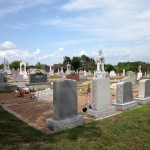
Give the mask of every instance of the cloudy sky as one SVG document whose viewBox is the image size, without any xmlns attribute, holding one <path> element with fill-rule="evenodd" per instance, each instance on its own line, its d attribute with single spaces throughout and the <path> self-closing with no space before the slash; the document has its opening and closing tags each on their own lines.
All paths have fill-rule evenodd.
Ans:
<svg viewBox="0 0 150 150">
<path fill-rule="evenodd" d="M 133 61 L 141 61 L 150 62 L 150 0 L 19 0 L 0 0 L 0 63 L 2 63 L 4 56 L 10 63 L 14 60 L 23 60 L 30 64 L 36 64 L 38 61 L 50 65 L 56 63 L 62 62 L 64 56 L 70 56 L 68 57 L 78 56 L 82 54 L 95 58 L 101 48 L 105 57 L 106 63 L 117 64 L 118 62 Z"/>
</svg>

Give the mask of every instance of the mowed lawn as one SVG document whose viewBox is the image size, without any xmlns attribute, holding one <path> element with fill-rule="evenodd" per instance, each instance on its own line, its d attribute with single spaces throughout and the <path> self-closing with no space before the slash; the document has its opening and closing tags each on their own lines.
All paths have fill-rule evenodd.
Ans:
<svg viewBox="0 0 150 150">
<path fill-rule="evenodd" d="M 77 127 L 73 129 L 69 129 L 64 131 L 48 135 L 41 132 L 29 126 L 4 110 L 0 106 L 0 150 L 7 150 L 11 149 L 18 150 L 16 149 L 23 150 L 27 149 L 36 150 L 78 150 L 102 150 L 100 149 L 109 150 L 150 150 L 150 104 L 146 104 L 138 108 L 128 111 L 122 113 L 118 115 L 101 120 L 97 121 Z"/>
</svg>

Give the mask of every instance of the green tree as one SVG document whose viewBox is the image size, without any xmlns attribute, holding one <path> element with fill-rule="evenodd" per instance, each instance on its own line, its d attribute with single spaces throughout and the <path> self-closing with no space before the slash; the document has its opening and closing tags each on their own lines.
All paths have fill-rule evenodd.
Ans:
<svg viewBox="0 0 150 150">
<path fill-rule="evenodd" d="M 67 56 L 65 56 L 63 61 L 63 65 L 66 66 L 68 63 L 71 64 L 71 58 Z"/>
<path fill-rule="evenodd" d="M 39 62 L 37 62 L 36 67 L 37 69 L 41 69 L 42 68 L 42 64 Z"/>
<path fill-rule="evenodd" d="M 109 64 L 105 64 L 105 71 L 108 71 L 109 72 L 113 70 L 116 71 L 115 67 L 113 65 Z"/>
<path fill-rule="evenodd" d="M 90 70 L 94 70 L 96 68 L 95 61 L 94 59 L 89 57 L 85 55 L 82 55 L 81 58 L 82 65 L 81 69 L 88 70 L 86 71 Z"/>
<path fill-rule="evenodd" d="M 9 65 L 11 70 L 12 69 L 14 68 L 16 70 L 20 68 L 20 61 L 14 61 Z"/>
<path fill-rule="evenodd" d="M 3 64 L 0 64 L 0 69 L 3 69 Z"/>
<path fill-rule="evenodd" d="M 79 57 L 73 57 L 71 63 L 72 69 L 76 71 L 77 70 L 79 70 L 82 64 L 81 62 L 81 58 Z"/>
</svg>

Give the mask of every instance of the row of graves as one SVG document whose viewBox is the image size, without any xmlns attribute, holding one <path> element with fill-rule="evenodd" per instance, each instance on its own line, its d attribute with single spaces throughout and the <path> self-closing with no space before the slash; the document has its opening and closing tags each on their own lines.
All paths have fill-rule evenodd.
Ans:
<svg viewBox="0 0 150 150">
<path fill-rule="evenodd" d="M 79 75 L 77 79 L 76 73 L 72 73 L 68 65 L 67 69 L 67 73 L 66 78 L 61 78 L 63 79 L 50 83 L 48 82 L 47 75 L 40 72 L 34 74 L 30 74 L 29 79 L 29 83 L 19 85 L 23 80 L 25 76 L 23 70 L 21 75 L 20 73 L 14 80 L 16 82 L 15 87 L 22 87 L 15 92 L 21 93 L 20 89 L 24 89 L 24 91 L 28 91 L 33 92 L 33 96 L 38 100 L 46 100 L 51 99 L 53 102 L 53 116 L 50 118 L 46 118 L 46 122 L 49 128 L 56 131 L 64 130 L 68 128 L 72 128 L 84 124 L 85 121 L 84 113 L 86 113 L 90 117 L 97 119 L 99 119 L 117 114 L 118 112 L 123 111 L 134 108 L 141 104 L 150 103 L 150 79 L 144 79 L 139 81 L 139 85 L 138 87 L 139 93 L 137 98 L 133 98 L 133 86 L 135 83 L 131 80 L 125 79 L 116 83 L 116 96 L 113 102 L 110 101 L 110 79 L 108 73 L 104 69 L 104 62 L 105 60 L 102 54 L 101 49 L 97 58 L 97 69 L 94 73 L 94 77 L 90 83 L 91 90 L 85 94 L 91 94 L 92 102 L 90 103 L 87 101 L 85 106 L 82 111 L 84 112 L 83 114 L 78 113 L 78 95 L 77 88 L 79 77 Z M 35 87 L 41 86 L 41 84 L 48 87 L 44 90 L 38 91 Z M 0 83 L 4 81 L 4 76 L 0 75 Z M 32 89 L 31 91 L 31 87 L 33 87 Z"/>
<path fill-rule="evenodd" d="M 106 117 L 113 115 L 117 113 L 117 111 L 122 111 L 135 108 L 136 107 L 140 104 L 150 103 L 150 80 L 148 79 L 141 80 L 139 83 L 139 93 L 138 98 L 134 99 L 133 98 L 132 87 L 132 83 L 130 82 L 121 82 L 117 83 L 116 94 L 116 99 L 112 104 L 110 101 L 110 79 L 105 77 L 97 77 L 99 78 L 94 78 L 91 83 L 92 91 L 92 103 L 89 108 L 88 106 L 87 109 L 87 114 L 92 117 L 96 119 L 98 119 Z M 73 80 L 66 79 L 54 82 L 54 93 L 53 97 L 54 113 L 53 117 L 46 120 L 49 127 L 51 129 L 58 131 L 84 124 L 85 120 L 83 114 L 79 114 L 78 111 L 77 105 L 78 101 L 77 96 L 77 81 Z"/>
<path fill-rule="evenodd" d="M 138 98 L 133 98 L 133 87 L 132 82 L 126 81 L 118 82 L 116 85 L 116 98 L 113 102 L 113 104 L 110 100 L 110 78 L 107 77 L 107 75 L 104 70 L 104 59 L 102 56 L 102 52 L 100 51 L 99 59 L 99 63 L 97 66 L 97 70 L 99 71 L 96 71 L 94 77 L 91 82 L 91 86 L 92 90 L 91 92 L 92 98 L 92 103 L 82 110 L 85 112 L 90 116 L 96 118 L 94 119 L 99 119 L 113 115 L 117 114 L 118 111 L 123 111 L 127 110 L 132 109 L 142 104 L 149 103 L 150 101 L 150 79 L 144 79 L 140 81 L 139 82 L 139 93 Z M 61 80 L 54 82 L 53 101 L 54 108 L 54 112 L 53 117 L 47 119 L 46 121 L 50 129 L 57 131 L 58 131 L 84 124 L 85 122 L 84 115 L 79 113 L 78 114 L 77 102 L 78 104 L 77 91 L 77 81 L 68 79 L 63 79 L 65 80 Z"/>
</svg>

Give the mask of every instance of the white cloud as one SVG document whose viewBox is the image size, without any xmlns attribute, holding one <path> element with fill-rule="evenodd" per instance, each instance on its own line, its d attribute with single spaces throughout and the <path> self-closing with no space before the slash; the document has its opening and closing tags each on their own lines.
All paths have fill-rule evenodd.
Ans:
<svg viewBox="0 0 150 150">
<path fill-rule="evenodd" d="M 13 24 L 11 25 L 7 24 L 4 26 L 7 26 L 13 29 L 26 29 L 30 27 L 30 25 L 26 24 Z"/>
<path fill-rule="evenodd" d="M 38 49 L 34 52 L 33 51 L 33 55 L 37 55 L 41 53 L 39 52 L 42 50 Z"/>
<path fill-rule="evenodd" d="M 15 49 L 16 48 L 15 44 L 10 41 L 6 41 L 0 45 L 0 51 L 7 50 Z"/>
<path fill-rule="evenodd" d="M 36 49 L 36 50 L 32 52 L 28 50 L 25 50 L 17 48 L 17 47 L 14 43 L 10 41 L 7 41 L 1 44 L 0 45 L 0 57 L 2 61 L 3 59 L 1 58 L 6 58 L 10 61 L 18 60 L 22 60 L 28 62 L 30 64 L 34 64 L 38 61 L 40 61 L 42 63 L 51 64 L 55 63 L 59 63 L 62 62 L 63 56 L 63 52 L 64 48 L 58 48 L 58 50 L 52 51 L 50 55 L 48 54 L 43 54 L 42 56 L 41 51 L 40 49 Z"/>
<path fill-rule="evenodd" d="M 63 51 L 65 49 L 63 48 L 59 48 L 58 51 Z"/>
<path fill-rule="evenodd" d="M 137 1 L 131 0 L 133 1 L 129 0 L 124 1 L 120 0 L 72 0 L 62 6 L 61 8 L 64 10 L 69 11 L 74 11 L 90 9 L 102 9 L 100 8 L 109 9 L 113 8 L 115 9 L 119 8 L 123 9 L 126 8 L 130 8 L 134 9 L 133 8 L 136 4 Z"/>
<path fill-rule="evenodd" d="M 88 56 L 88 53 L 84 50 L 82 50 L 79 54 L 79 56 L 85 55 Z"/>
</svg>

